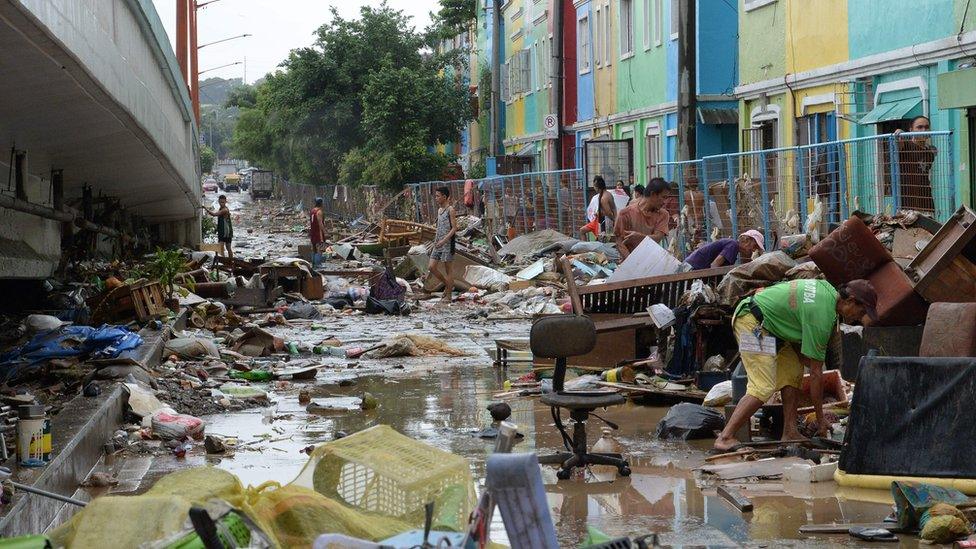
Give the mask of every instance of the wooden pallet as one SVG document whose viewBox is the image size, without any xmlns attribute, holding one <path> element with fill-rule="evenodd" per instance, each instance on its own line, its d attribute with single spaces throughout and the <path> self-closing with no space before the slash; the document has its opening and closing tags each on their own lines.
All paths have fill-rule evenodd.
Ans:
<svg viewBox="0 0 976 549">
<path fill-rule="evenodd" d="M 137 319 L 141 322 L 168 315 L 169 311 L 165 304 L 165 294 L 160 283 L 155 281 L 139 283 L 130 286 L 131 298 L 136 314 Z"/>
</svg>

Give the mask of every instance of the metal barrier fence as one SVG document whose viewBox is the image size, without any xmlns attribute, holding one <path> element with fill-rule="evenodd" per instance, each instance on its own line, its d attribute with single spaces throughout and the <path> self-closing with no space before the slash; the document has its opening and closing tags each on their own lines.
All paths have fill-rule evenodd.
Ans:
<svg viewBox="0 0 976 549">
<path fill-rule="evenodd" d="M 324 185 L 308 185 L 281 180 L 276 190 L 277 196 L 287 203 L 298 205 L 309 211 L 314 205 L 315 198 L 319 197 L 323 198 L 323 206 L 326 218 L 349 221 L 361 218 L 371 221 L 377 221 L 383 217 L 405 218 L 409 213 L 397 199 L 402 194 L 394 194 L 383 190 L 376 186 L 364 186 L 353 189 L 343 185 L 328 184 Z"/>
<path fill-rule="evenodd" d="M 694 249 L 699 242 L 734 236 L 753 227 L 763 232 L 769 249 L 773 249 L 778 237 L 805 232 L 808 220 L 823 235 L 828 224 L 843 221 L 854 211 L 876 214 L 908 209 L 933 216 L 940 221 L 946 220 L 955 209 L 956 185 L 952 156 L 952 132 L 923 132 L 882 135 L 800 146 L 711 156 L 691 161 L 660 163 L 658 175 L 675 184 L 677 210 L 681 213 L 678 233 L 679 251 L 685 253 Z"/>
<path fill-rule="evenodd" d="M 523 173 L 470 180 L 434 181 L 408 185 L 414 200 L 415 221 L 436 225 L 437 207 L 432 194 L 437 188 L 446 187 L 450 190 L 453 205 L 459 215 L 471 215 L 482 218 L 487 234 L 505 234 L 516 235 L 544 229 L 552 229 L 567 235 L 575 235 L 586 222 L 586 206 L 592 194 L 583 181 L 582 170 L 565 170 L 559 171 Z"/>
</svg>

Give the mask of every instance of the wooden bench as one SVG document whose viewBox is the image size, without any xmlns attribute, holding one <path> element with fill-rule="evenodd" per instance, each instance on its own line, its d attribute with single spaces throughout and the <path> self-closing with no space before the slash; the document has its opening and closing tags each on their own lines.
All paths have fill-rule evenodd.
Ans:
<svg viewBox="0 0 976 549">
<path fill-rule="evenodd" d="M 594 318 L 598 333 L 642 327 L 653 325 L 646 309 L 652 305 L 660 303 L 671 309 L 677 307 L 682 296 L 698 280 L 714 286 L 735 266 L 726 266 L 670 275 L 656 276 L 618 282 L 581 286 L 576 286 L 570 261 L 561 261 L 574 313 L 590 316 L 596 315 L 616 317 L 599 320 Z"/>
</svg>

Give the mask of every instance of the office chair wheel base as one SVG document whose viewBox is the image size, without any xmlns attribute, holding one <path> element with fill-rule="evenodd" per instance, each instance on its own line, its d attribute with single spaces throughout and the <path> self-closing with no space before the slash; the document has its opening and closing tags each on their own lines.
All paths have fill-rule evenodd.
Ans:
<svg viewBox="0 0 976 549">
<path fill-rule="evenodd" d="M 571 470 L 565 469 L 559 469 L 556 474 L 557 478 L 561 480 L 567 480 L 571 478 L 572 472 Z"/>
<path fill-rule="evenodd" d="M 618 468 L 618 471 L 621 476 L 626 477 L 630 476 L 632 471 L 631 470 L 628 466 L 622 466 Z"/>
</svg>

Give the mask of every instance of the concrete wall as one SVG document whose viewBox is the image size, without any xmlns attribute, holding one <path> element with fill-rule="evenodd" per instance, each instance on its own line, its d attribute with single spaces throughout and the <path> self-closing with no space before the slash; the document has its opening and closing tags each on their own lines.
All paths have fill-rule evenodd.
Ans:
<svg viewBox="0 0 976 549">
<path fill-rule="evenodd" d="M 739 83 L 744 84 L 757 82 L 785 74 L 786 63 L 785 52 L 785 9 L 786 0 L 778 0 L 772 3 L 749 11 L 745 11 L 745 0 L 739 0 Z"/>
<path fill-rule="evenodd" d="M 856 0 L 848 2 L 848 33 L 850 37 L 850 55 L 852 59 L 935 40 L 958 32 L 956 17 L 953 12 L 954 4 L 965 5 L 966 1 L 956 2 L 952 0 L 926 0 L 922 2 L 898 0 Z M 882 17 L 884 24 L 877 24 Z"/>
<path fill-rule="evenodd" d="M 60 222 L 43 219 L 24 213 L 0 208 L 0 267 L 0 275 L 4 278 L 27 278 L 31 279 L 46 278 L 52 275 L 60 257 Z M 29 201 L 50 206 L 50 184 L 35 176 L 28 176 L 26 184 L 27 197 Z M 0 162 L 0 170 L 5 176 L 9 171 L 9 164 Z"/>
<path fill-rule="evenodd" d="M 594 39 L 592 14 L 589 0 L 580 4 L 576 10 L 577 29 L 579 29 L 579 21 L 585 17 L 587 21 L 586 30 L 590 46 L 589 53 L 590 69 L 581 74 L 579 69 L 581 65 L 577 61 L 577 120 L 581 122 L 591 120 L 595 114 L 594 79 L 594 66 L 593 43 Z M 580 39 L 577 35 L 577 44 Z"/>
<path fill-rule="evenodd" d="M 738 82 L 737 66 L 738 62 L 738 16 L 734 2 L 713 2 L 698 0 L 696 14 L 697 41 L 696 58 L 699 69 L 697 73 L 697 90 L 699 94 L 732 94 Z"/>
</svg>

